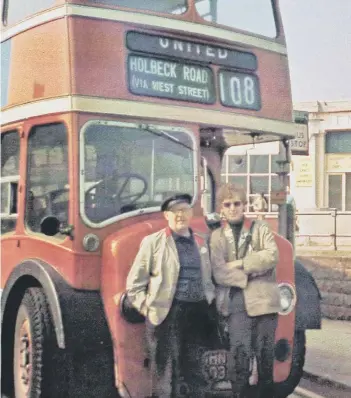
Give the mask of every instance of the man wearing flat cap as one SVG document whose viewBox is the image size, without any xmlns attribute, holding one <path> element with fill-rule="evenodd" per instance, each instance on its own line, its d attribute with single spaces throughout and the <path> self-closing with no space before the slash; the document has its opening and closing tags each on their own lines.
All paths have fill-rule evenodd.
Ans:
<svg viewBox="0 0 351 398">
<path fill-rule="evenodd" d="M 208 314 L 209 308 L 214 299 L 215 291 L 211 276 L 211 268 L 208 249 L 205 238 L 192 231 L 189 226 L 193 213 L 191 204 L 192 200 L 191 196 L 187 194 L 177 194 L 165 200 L 161 206 L 161 210 L 168 223 L 167 227 L 144 238 L 127 279 L 127 295 L 130 302 L 146 319 L 146 337 L 150 359 L 150 367 L 152 374 L 152 389 L 153 397 L 165 398 L 178 396 L 176 390 L 182 370 L 180 364 L 180 357 L 183 347 L 185 330 L 192 319 L 200 313 Z M 192 391 L 192 396 L 196 396 L 196 391 Z"/>
</svg>

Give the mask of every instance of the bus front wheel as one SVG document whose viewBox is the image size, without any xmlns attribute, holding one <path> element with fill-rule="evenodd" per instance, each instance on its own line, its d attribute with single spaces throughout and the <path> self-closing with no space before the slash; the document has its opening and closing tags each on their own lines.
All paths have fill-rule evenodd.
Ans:
<svg viewBox="0 0 351 398">
<path fill-rule="evenodd" d="M 26 290 L 17 313 L 14 341 L 14 386 L 15 398 L 28 398 L 59 397 L 55 392 L 58 378 L 53 376 L 52 369 L 55 367 L 53 363 L 57 349 L 55 335 L 48 306 L 45 295 L 42 289 L 35 287 L 31 287 Z"/>
<path fill-rule="evenodd" d="M 305 345 L 306 339 L 304 330 L 298 330 L 300 331 L 295 331 L 294 344 L 292 355 L 291 371 L 288 377 L 285 381 L 275 384 L 275 398 L 287 398 L 294 390 L 298 385 L 303 375 L 303 369 L 305 361 L 305 357 L 306 349 Z"/>
</svg>

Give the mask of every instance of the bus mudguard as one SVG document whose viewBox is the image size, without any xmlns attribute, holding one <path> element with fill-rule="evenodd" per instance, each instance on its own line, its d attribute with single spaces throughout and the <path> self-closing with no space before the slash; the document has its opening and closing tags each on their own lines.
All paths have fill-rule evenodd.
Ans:
<svg viewBox="0 0 351 398">
<path fill-rule="evenodd" d="M 297 295 L 295 330 L 315 329 L 321 329 L 321 308 L 320 304 L 321 300 L 321 295 L 314 279 L 308 270 L 304 267 L 302 263 L 297 260 L 295 262 L 295 280 Z"/>
<path fill-rule="evenodd" d="M 34 278 L 42 287 L 45 293 L 49 306 L 57 340 L 58 347 L 64 349 L 66 345 L 64 331 L 62 315 L 57 286 L 57 283 L 62 283 L 62 277 L 48 264 L 38 259 L 28 259 L 15 267 L 10 275 L 2 293 L 1 302 L 1 310 L 4 315 L 6 306 L 13 291 L 29 277 Z"/>
<path fill-rule="evenodd" d="M 106 319 L 100 292 L 93 290 L 80 290 L 72 288 L 64 279 L 53 267 L 39 259 L 28 259 L 15 267 L 9 278 L 4 290 L 1 304 L 2 311 L 6 311 L 6 305 L 10 301 L 11 293 L 17 288 L 21 288 L 20 284 L 24 283 L 23 291 L 37 281 L 37 285 L 41 285 L 47 298 L 59 348 L 76 350 L 80 347 L 89 347 L 92 349 L 100 349 L 103 347 L 110 349 L 112 343 Z M 28 277 L 34 279 L 28 285 L 26 281 Z M 77 346 L 77 338 L 79 342 Z"/>
</svg>

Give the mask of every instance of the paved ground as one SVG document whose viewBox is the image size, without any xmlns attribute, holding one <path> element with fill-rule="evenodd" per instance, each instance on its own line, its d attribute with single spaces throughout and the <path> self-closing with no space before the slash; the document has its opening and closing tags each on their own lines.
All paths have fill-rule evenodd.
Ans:
<svg viewBox="0 0 351 398">
<path fill-rule="evenodd" d="M 345 385 L 351 388 L 351 322 L 343 321 L 338 321 L 323 319 L 321 330 L 308 330 L 306 333 L 306 342 L 307 348 L 305 368 L 304 369 L 306 372 L 321 378 L 337 382 Z"/>
<path fill-rule="evenodd" d="M 342 386 L 337 386 L 333 383 L 320 383 L 320 381 L 314 381 L 307 379 L 303 378 L 299 383 L 299 387 L 295 390 L 296 394 L 294 393 L 290 398 L 302 395 L 301 393 L 308 392 L 304 394 L 304 395 L 310 398 L 312 397 L 317 398 L 318 396 L 328 398 L 350 398 L 351 396 L 350 389 L 346 389 L 341 387 Z"/>
</svg>

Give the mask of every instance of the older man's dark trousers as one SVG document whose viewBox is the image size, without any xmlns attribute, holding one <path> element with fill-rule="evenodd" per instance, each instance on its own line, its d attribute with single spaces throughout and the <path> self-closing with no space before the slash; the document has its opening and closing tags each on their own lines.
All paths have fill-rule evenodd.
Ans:
<svg viewBox="0 0 351 398">
<path fill-rule="evenodd" d="M 248 317 L 246 310 L 229 315 L 229 329 L 230 351 L 228 362 L 228 368 L 229 378 L 232 382 L 233 396 L 236 398 L 246 398 L 250 374 L 250 362 L 253 355 L 256 355 L 259 381 L 258 384 L 259 398 L 274 398 L 273 369 L 275 332 L 277 324 L 277 314 L 271 314 L 253 317 Z"/>
<path fill-rule="evenodd" d="M 173 398 L 177 397 L 177 390 L 182 371 L 181 355 L 184 349 L 184 338 L 196 317 L 207 312 L 209 307 L 206 301 L 196 302 L 195 303 L 178 301 L 175 300 L 166 318 L 160 325 L 156 326 L 146 320 L 146 335 L 148 352 L 152 382 L 152 397 L 167 398 Z"/>
</svg>

